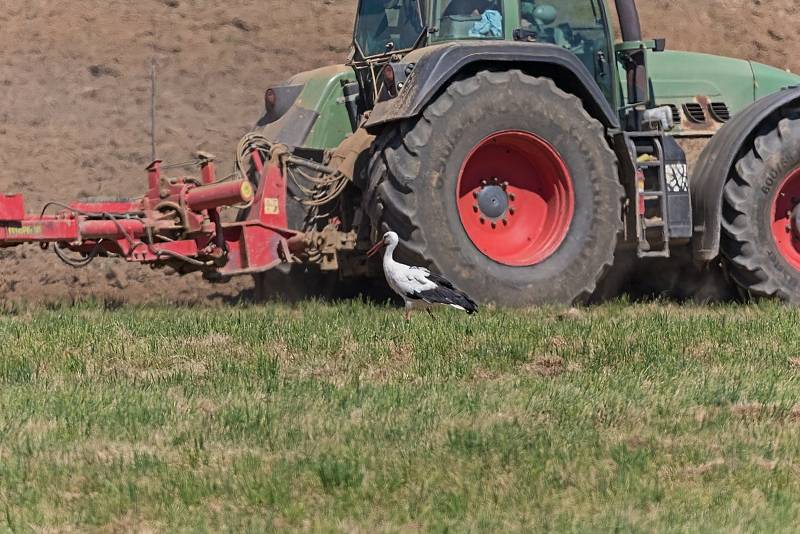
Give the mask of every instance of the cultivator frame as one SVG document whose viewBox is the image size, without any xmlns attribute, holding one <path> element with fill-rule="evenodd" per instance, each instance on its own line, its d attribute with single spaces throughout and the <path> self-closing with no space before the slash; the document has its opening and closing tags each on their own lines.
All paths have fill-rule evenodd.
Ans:
<svg viewBox="0 0 800 534">
<path fill-rule="evenodd" d="M 64 204 L 50 201 L 38 215 L 26 213 L 23 195 L 0 195 L 0 247 L 12 247 L 27 243 L 39 243 L 43 250 L 54 244 L 56 254 L 66 263 L 75 267 L 85 266 L 97 257 L 112 256 L 157 268 L 171 267 L 180 274 L 199 271 L 211 280 L 266 271 L 282 263 L 296 261 L 308 246 L 304 233 L 287 227 L 285 178 L 282 169 L 289 150 L 277 145 L 267 152 L 254 148 L 248 150 L 252 170 L 260 177 L 256 191 L 249 179 L 237 173 L 234 179 L 217 180 L 213 156 L 200 153 L 196 162 L 200 169 L 200 177 L 168 178 L 163 173 L 168 167 L 156 160 L 147 167 L 148 190 L 143 197 L 130 200 L 83 201 Z M 235 222 L 223 222 L 221 211 L 225 207 L 240 207 L 245 215 Z M 47 214 L 54 207 L 61 208 L 54 214 Z"/>
</svg>

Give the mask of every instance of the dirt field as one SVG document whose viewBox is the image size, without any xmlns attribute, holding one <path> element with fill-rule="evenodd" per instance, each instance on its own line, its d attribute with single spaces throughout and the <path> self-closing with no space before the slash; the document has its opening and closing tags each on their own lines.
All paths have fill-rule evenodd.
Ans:
<svg viewBox="0 0 800 534">
<path fill-rule="evenodd" d="M 154 54 L 159 64 L 159 156 L 168 161 L 184 161 L 200 148 L 216 154 L 228 169 L 231 150 L 260 114 L 264 87 L 294 72 L 342 60 L 348 51 L 354 0 L 238 0 L 221 3 L 198 0 L 144 0 L 140 2 L 85 0 L 8 0 L 0 12 L 0 89 L 0 191 L 25 191 L 36 210 L 47 200 L 66 200 L 85 195 L 122 196 L 141 193 L 145 179 L 142 170 L 149 161 L 149 63 Z M 800 60 L 786 51 L 797 50 L 800 40 L 791 27 L 799 9 L 795 0 L 756 1 L 716 0 L 699 3 L 686 0 L 647 0 L 642 6 L 647 35 L 667 37 L 670 47 L 741 56 L 800 71 Z M 91 296 L 135 302 L 161 300 L 188 302 L 234 298 L 251 286 L 249 278 L 224 286 L 209 286 L 196 277 L 179 279 L 117 262 L 99 262 L 84 271 L 74 271 L 58 262 L 52 254 L 29 249 L 0 253 L 3 260 L 0 292 L 5 300 L 58 300 Z"/>
</svg>

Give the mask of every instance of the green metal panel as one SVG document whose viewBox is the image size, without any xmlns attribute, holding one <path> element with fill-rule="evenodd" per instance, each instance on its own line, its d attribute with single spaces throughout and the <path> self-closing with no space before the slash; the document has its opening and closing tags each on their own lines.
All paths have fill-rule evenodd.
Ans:
<svg viewBox="0 0 800 534">
<path fill-rule="evenodd" d="M 343 99 L 342 83 L 356 80 L 354 71 L 351 67 L 344 65 L 335 65 L 301 74 L 295 82 L 305 83 L 305 87 L 295 103 L 295 105 L 317 112 L 319 116 L 307 138 L 304 146 L 308 148 L 326 149 L 338 146 L 353 131 Z"/>
<path fill-rule="evenodd" d="M 343 98 L 342 84 L 356 80 L 355 73 L 351 67 L 344 65 L 334 65 L 297 74 L 282 85 L 303 85 L 302 90 L 292 106 L 293 110 L 302 110 L 305 116 L 312 114 L 317 115 L 309 132 L 301 146 L 305 148 L 320 149 L 331 149 L 336 147 L 353 131 Z M 284 117 L 266 127 L 265 134 L 272 139 L 281 139 L 281 130 L 291 128 L 296 125 L 290 123 L 293 114 L 287 113 Z"/>
<path fill-rule="evenodd" d="M 673 105 L 681 112 L 682 120 L 670 133 L 677 135 L 710 136 L 724 123 L 708 111 L 707 106 L 725 104 L 730 114 L 734 115 L 752 104 L 755 100 L 788 86 L 800 83 L 800 77 L 785 71 L 744 60 L 691 52 L 665 51 L 661 52 L 648 52 L 647 62 L 652 91 L 653 103 L 658 106 Z M 706 114 L 706 121 L 694 122 L 687 118 L 686 105 L 703 104 Z"/>
<path fill-rule="evenodd" d="M 754 86 L 752 69 L 748 61 L 697 53 L 672 51 L 648 52 L 648 71 L 652 84 L 653 96 L 657 105 L 672 104 L 681 105 L 699 96 L 703 96 L 715 101 L 725 101 L 732 113 L 741 110 L 754 101 Z"/>
<path fill-rule="evenodd" d="M 755 80 L 755 98 L 759 99 L 789 86 L 800 85 L 800 76 L 794 74 L 787 70 L 782 70 L 759 63 L 751 62 Z"/>
</svg>

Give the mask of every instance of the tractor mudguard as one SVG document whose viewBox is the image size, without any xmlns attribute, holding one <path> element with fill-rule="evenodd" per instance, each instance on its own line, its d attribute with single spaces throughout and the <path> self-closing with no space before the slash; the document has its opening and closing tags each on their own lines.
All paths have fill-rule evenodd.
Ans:
<svg viewBox="0 0 800 534">
<path fill-rule="evenodd" d="M 368 131 L 378 126 L 419 115 L 428 103 L 433 100 L 447 83 L 463 71 L 473 69 L 520 69 L 531 75 L 538 75 L 552 78 L 561 89 L 582 99 L 585 108 L 607 128 L 619 128 L 619 118 L 591 74 L 577 56 L 562 47 L 544 43 L 522 43 L 502 41 L 484 41 L 479 43 L 464 41 L 432 46 L 412 52 L 403 58 L 403 63 L 415 65 L 402 90 L 396 98 L 376 104 L 366 124 Z"/>
<path fill-rule="evenodd" d="M 791 87 L 764 97 L 737 114 L 715 134 L 703 151 L 690 180 L 690 186 L 695 224 L 694 255 L 696 260 L 706 262 L 713 260 L 719 253 L 723 195 L 723 189 L 736 163 L 749 148 L 756 137 L 766 129 L 774 127 L 786 111 L 800 105 L 800 87 Z"/>
</svg>

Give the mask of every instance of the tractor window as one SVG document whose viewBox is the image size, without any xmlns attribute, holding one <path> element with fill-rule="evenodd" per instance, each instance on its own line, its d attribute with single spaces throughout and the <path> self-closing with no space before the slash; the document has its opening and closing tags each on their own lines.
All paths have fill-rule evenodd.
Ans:
<svg viewBox="0 0 800 534">
<path fill-rule="evenodd" d="M 520 0 L 520 27 L 535 32 L 535 41 L 550 43 L 568 49 L 577 55 L 593 75 L 604 92 L 610 98 L 612 82 L 610 61 L 613 62 L 613 54 L 609 48 L 609 27 L 603 6 L 597 0 Z"/>
<path fill-rule="evenodd" d="M 413 47 L 419 39 L 423 30 L 423 25 L 419 0 L 360 0 L 358 9 L 355 32 L 355 42 L 365 58 L 390 52 L 409 49 Z"/>
<path fill-rule="evenodd" d="M 503 37 L 503 9 L 501 0 L 437 0 L 435 12 L 438 29 L 435 40 L 470 39 L 490 39 Z"/>
</svg>

